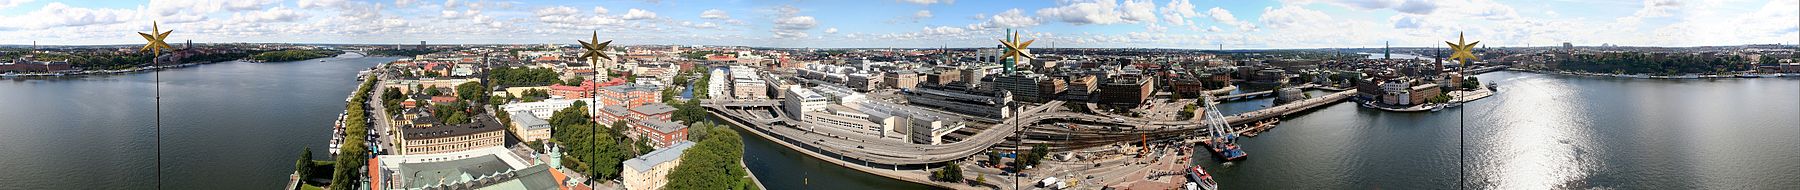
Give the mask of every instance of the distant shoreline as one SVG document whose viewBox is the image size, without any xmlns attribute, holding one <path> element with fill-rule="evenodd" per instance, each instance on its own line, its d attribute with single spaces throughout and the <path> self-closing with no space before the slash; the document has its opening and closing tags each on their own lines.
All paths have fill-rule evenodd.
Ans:
<svg viewBox="0 0 1800 190">
<path fill-rule="evenodd" d="M 0 79 L 22 79 L 26 80 L 49 79 L 57 79 L 69 77 L 99 76 L 135 73 L 149 71 L 154 71 L 203 65 L 229 62 L 258 63 L 285 63 L 302 62 L 330 58 L 334 58 L 351 53 L 353 52 L 346 52 L 335 56 L 285 62 L 256 62 L 245 59 L 203 63 L 187 63 L 171 65 L 140 67 L 125 69 L 87 70 L 69 72 L 47 73 L 10 73 L 0 74 Z M 365 54 L 359 54 L 365 57 L 372 57 Z M 382 56 L 372 56 L 375 57 L 384 57 Z"/>
<path fill-rule="evenodd" d="M 1527 69 L 1511 68 L 1508 70 L 1545 74 L 1550 74 L 1572 76 L 1603 77 L 1612 78 L 1649 79 L 1710 79 L 1733 78 L 1770 78 L 1793 77 L 1800 77 L 1800 74 L 1792 73 L 1754 74 L 1730 74 L 1726 75 L 1706 74 L 1695 74 L 1691 73 L 1687 74 L 1672 76 L 1657 76 L 1642 74 L 1624 74 L 1596 73 L 1572 71 Z"/>
</svg>

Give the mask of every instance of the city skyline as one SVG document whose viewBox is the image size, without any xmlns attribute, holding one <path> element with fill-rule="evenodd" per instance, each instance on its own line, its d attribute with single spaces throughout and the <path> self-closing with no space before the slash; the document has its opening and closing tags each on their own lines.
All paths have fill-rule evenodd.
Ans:
<svg viewBox="0 0 1800 190">
<path fill-rule="evenodd" d="M 180 32 L 169 40 L 200 42 L 410 44 L 425 40 L 433 44 L 571 44 L 566 39 L 598 31 L 601 38 L 618 40 L 621 45 L 670 44 L 803 48 L 884 47 L 987 47 L 1007 29 L 1019 30 L 1022 36 L 1041 40 L 1043 48 L 1125 48 L 1256 49 L 1380 47 L 1386 41 L 1402 47 L 1428 47 L 1459 32 L 1484 38 L 1492 47 L 1557 46 L 1566 41 L 1581 46 L 1608 44 L 1631 46 L 1696 46 L 1793 43 L 1800 38 L 1800 0 L 1644 1 L 1561 1 L 1539 2 L 1512 1 L 1326 0 L 1289 0 L 1234 2 L 1207 0 L 1073 0 L 1020 2 L 931 0 L 823 1 L 696 1 L 674 0 L 582 2 L 531 1 L 323 0 L 183 1 L 92 1 L 0 0 L 0 37 L 0 44 L 104 45 L 137 43 L 133 36 L 119 35 L 149 29 L 141 23 L 155 21 Z"/>
</svg>

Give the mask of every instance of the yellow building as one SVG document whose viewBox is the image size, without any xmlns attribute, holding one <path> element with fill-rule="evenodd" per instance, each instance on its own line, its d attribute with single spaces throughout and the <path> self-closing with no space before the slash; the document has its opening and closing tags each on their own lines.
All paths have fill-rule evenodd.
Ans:
<svg viewBox="0 0 1800 190">
<path fill-rule="evenodd" d="M 454 152 L 476 149 L 485 147 L 500 146 L 504 145 L 505 127 L 491 117 L 485 116 L 479 116 L 472 119 L 472 123 L 452 125 L 412 125 L 399 128 L 401 132 L 398 147 L 395 154 L 399 155 L 418 154 L 430 154 Z M 438 123 L 434 121 L 427 122 L 416 121 L 412 123 Z M 431 118 L 420 118 L 414 120 L 435 120 Z"/>
<path fill-rule="evenodd" d="M 621 172 L 621 176 L 624 186 L 627 190 L 642 190 L 661 189 L 667 182 L 667 175 L 676 167 L 681 163 L 680 156 L 689 148 L 696 144 L 690 141 L 681 141 L 669 147 L 656 150 L 647 154 L 623 162 L 624 168 Z"/>
</svg>

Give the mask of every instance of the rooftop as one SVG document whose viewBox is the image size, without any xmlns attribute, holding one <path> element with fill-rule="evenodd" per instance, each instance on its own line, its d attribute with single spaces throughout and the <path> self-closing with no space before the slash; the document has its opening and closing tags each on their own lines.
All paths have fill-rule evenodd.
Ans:
<svg viewBox="0 0 1800 190">
<path fill-rule="evenodd" d="M 695 143 L 690 141 L 681 141 L 669 147 L 653 151 L 641 156 L 627 160 L 623 164 L 627 167 L 637 171 L 634 172 L 646 172 L 656 165 L 672 161 L 679 159 L 683 152 L 695 145 Z"/>
<path fill-rule="evenodd" d="M 489 116 L 482 115 L 471 118 L 471 123 L 451 125 L 435 125 L 431 127 L 424 127 L 410 126 L 401 128 L 404 139 L 414 139 L 437 138 L 457 136 L 479 133 L 504 130 L 504 125 L 502 125 L 496 120 Z"/>
<path fill-rule="evenodd" d="M 669 121 L 662 121 L 651 120 L 641 122 L 646 126 L 647 126 L 656 131 L 662 133 L 672 133 L 677 131 L 683 129 L 687 128 L 687 126 L 677 123 Z"/>
<path fill-rule="evenodd" d="M 677 109 L 662 103 L 652 103 L 639 106 L 630 109 L 631 111 L 647 115 L 655 115 L 664 113 L 668 113 L 672 112 Z"/>
</svg>

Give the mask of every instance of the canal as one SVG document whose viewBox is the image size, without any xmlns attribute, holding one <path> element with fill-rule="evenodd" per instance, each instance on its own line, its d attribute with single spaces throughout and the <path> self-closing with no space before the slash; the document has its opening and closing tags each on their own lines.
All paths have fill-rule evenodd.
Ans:
<svg viewBox="0 0 1800 190">
<path fill-rule="evenodd" d="M 344 109 L 344 100 L 357 83 L 355 76 L 359 70 L 397 59 L 346 56 L 284 63 L 225 62 L 162 71 L 162 169 L 166 189 L 276 189 L 287 183 L 287 176 L 303 148 L 310 147 L 319 159 L 325 159 L 333 121 Z M 157 175 L 154 130 L 155 103 L 152 72 L 111 75 L 77 76 L 53 79 L 0 79 L 0 154 L 0 189 L 154 189 Z"/>
</svg>

